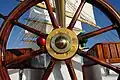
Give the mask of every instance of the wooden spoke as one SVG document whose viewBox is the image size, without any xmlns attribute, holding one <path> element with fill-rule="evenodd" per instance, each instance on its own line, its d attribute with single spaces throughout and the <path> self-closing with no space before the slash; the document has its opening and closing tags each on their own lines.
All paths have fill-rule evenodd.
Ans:
<svg viewBox="0 0 120 80">
<path fill-rule="evenodd" d="M 0 80 L 11 80 L 8 73 L 6 68 L 5 67 L 1 67 L 0 70 Z"/>
<path fill-rule="evenodd" d="M 42 78 L 42 80 L 48 80 L 49 77 L 55 65 L 56 62 L 57 61 L 52 58 L 44 74 Z"/>
<path fill-rule="evenodd" d="M 22 28 L 32 33 L 42 37 L 45 38 L 47 37 L 47 34 L 43 33 L 42 32 L 28 26 L 21 23 L 16 20 L 12 21 L 13 23 L 13 24 L 17 25 Z"/>
<path fill-rule="evenodd" d="M 87 58 L 99 64 L 112 70 L 119 74 L 120 72 L 120 68 L 109 64 L 110 63 L 107 63 L 95 57 L 88 55 L 86 54 L 88 53 L 80 50 L 77 51 L 78 55 L 79 55 L 83 57 Z"/>
<path fill-rule="evenodd" d="M 81 2 L 73 18 L 72 19 L 72 20 L 69 25 L 68 28 L 69 29 L 71 29 L 72 30 L 77 20 L 80 15 L 81 12 L 86 1 L 87 0 L 81 0 Z"/>
<path fill-rule="evenodd" d="M 65 62 L 67 66 L 68 70 L 72 80 L 77 80 L 77 78 L 73 67 L 71 59 L 67 59 L 69 60 L 65 60 Z"/>
<path fill-rule="evenodd" d="M 53 13 L 52 7 L 51 6 L 49 2 L 49 0 L 44 0 L 46 4 L 46 6 L 48 10 L 49 15 L 51 19 L 52 24 L 55 29 L 60 27 L 59 26 L 59 25 Z"/>
<path fill-rule="evenodd" d="M 9 61 L 7 61 L 6 65 L 8 65 L 8 66 L 16 64 L 21 62 L 25 60 L 27 60 L 41 54 L 48 51 L 44 50 L 35 50 L 37 51 L 33 51 L 30 53 L 19 56 Z"/>
<path fill-rule="evenodd" d="M 101 28 L 101 29 L 90 32 L 82 35 L 78 35 L 78 39 L 80 40 L 93 37 L 103 33 L 114 29 L 116 28 L 116 25 L 111 25 L 104 28 Z"/>
</svg>

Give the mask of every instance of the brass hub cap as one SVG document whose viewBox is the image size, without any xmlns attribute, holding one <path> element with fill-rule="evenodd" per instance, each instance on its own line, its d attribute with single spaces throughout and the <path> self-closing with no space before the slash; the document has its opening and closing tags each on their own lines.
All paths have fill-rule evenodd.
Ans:
<svg viewBox="0 0 120 80">
<path fill-rule="evenodd" d="M 49 54 L 53 57 L 59 60 L 62 60 L 70 58 L 74 56 L 78 47 L 78 40 L 76 34 L 72 31 L 66 28 L 58 28 L 60 29 L 56 29 L 51 32 L 48 36 L 46 40 L 46 47 L 48 51 Z"/>
<path fill-rule="evenodd" d="M 68 41 L 66 37 L 62 36 L 58 36 L 55 41 L 55 44 L 57 48 L 62 49 L 63 49 L 68 45 Z"/>
</svg>

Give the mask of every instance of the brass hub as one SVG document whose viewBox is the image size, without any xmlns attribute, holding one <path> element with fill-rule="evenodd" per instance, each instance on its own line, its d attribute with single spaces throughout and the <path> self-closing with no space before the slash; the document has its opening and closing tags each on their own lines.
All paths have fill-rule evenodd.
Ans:
<svg viewBox="0 0 120 80">
<path fill-rule="evenodd" d="M 51 36 L 51 41 L 50 45 L 52 49 L 56 52 L 60 54 L 62 54 L 70 50 L 71 44 L 71 37 L 68 35 L 62 32 L 63 33 L 59 32 L 55 34 L 54 34 L 52 38 Z M 59 31 L 59 30 L 58 29 L 58 31 Z"/>
<path fill-rule="evenodd" d="M 70 58 L 74 56 L 77 50 L 78 46 L 78 40 L 76 34 L 72 31 L 66 28 L 60 28 L 53 30 L 48 36 L 46 40 L 46 47 L 48 51 L 49 54 L 53 57 L 59 60 L 62 60 Z"/>
</svg>

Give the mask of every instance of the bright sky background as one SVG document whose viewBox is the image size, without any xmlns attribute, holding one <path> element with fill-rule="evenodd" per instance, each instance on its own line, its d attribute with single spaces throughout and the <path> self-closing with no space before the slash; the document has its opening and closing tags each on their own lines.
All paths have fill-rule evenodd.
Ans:
<svg viewBox="0 0 120 80">
<path fill-rule="evenodd" d="M 16 5 L 17 6 L 17 4 L 19 4 L 18 0 L 0 0 L 0 13 L 4 14 L 4 15 L 8 15 L 11 12 L 12 9 L 14 9 Z M 104 15 L 99 15 L 101 13 L 98 11 L 95 12 L 96 20 L 98 24 L 101 26 L 105 26 L 109 24 L 109 21 L 106 20 L 106 17 L 104 17 Z M 117 11 L 119 11 L 120 12 L 120 0 L 108 0 L 109 3 L 113 6 L 114 6 L 115 9 L 117 9 Z M 89 45 L 93 45 L 94 43 L 93 42 L 97 42 L 95 39 L 91 39 L 92 41 L 91 41 L 88 43 Z M 19 31 L 19 28 L 18 29 L 15 29 L 14 33 L 17 33 Z M 11 38 L 12 41 L 14 41 L 16 38 L 15 38 L 17 35 Z M 0 26 L 2 24 L 2 19 L 0 19 Z M 98 43 L 101 39 L 98 38 Z M 12 47 L 12 45 L 9 46 L 9 48 Z M 110 36 L 110 35 L 109 35 Z M 98 37 L 99 37 L 99 36 Z M 107 36 L 108 37 L 108 36 Z M 103 39 L 103 38 L 102 38 Z M 19 46 L 18 46 L 19 47 Z"/>
</svg>

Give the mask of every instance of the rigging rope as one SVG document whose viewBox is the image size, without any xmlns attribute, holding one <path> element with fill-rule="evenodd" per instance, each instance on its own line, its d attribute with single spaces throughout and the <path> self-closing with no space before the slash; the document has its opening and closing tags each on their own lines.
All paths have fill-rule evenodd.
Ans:
<svg viewBox="0 0 120 80">
<path fill-rule="evenodd" d="M 20 69 L 19 72 L 19 80 L 22 80 L 23 76 L 24 69 Z"/>
</svg>

